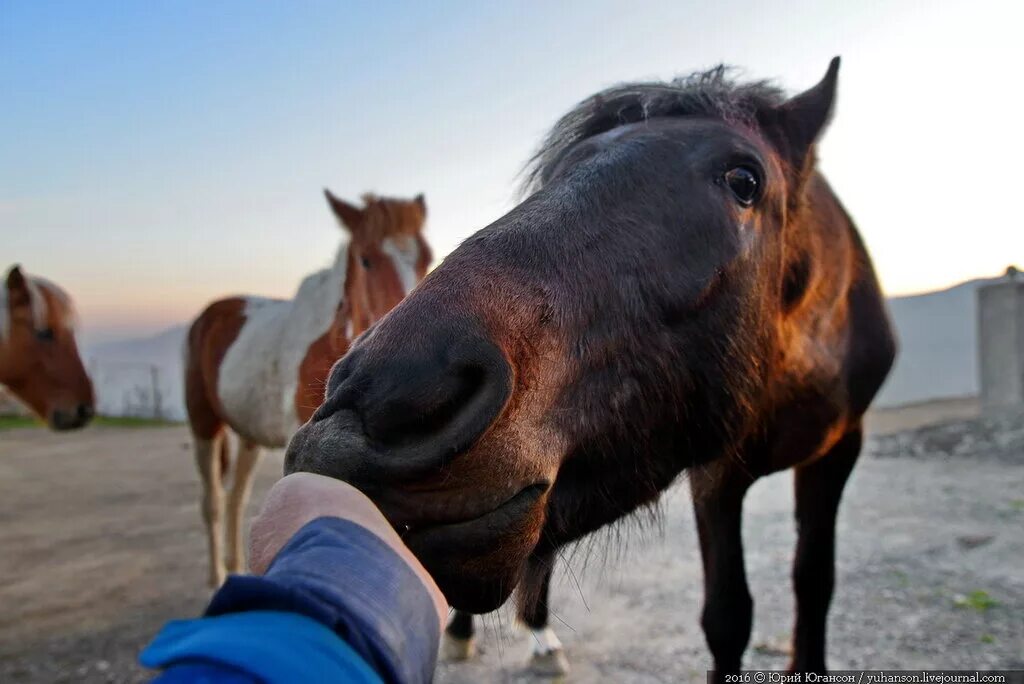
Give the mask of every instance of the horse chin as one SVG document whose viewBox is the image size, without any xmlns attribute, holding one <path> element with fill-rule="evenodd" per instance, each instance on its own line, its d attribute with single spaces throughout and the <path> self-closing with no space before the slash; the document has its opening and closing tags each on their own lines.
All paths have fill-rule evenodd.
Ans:
<svg viewBox="0 0 1024 684">
<path fill-rule="evenodd" d="M 470 521 L 411 530 L 402 538 L 434 578 L 450 605 L 457 609 L 474 613 L 486 613 L 502 605 L 518 583 L 527 558 L 538 542 L 543 524 L 546 496 L 549 484 L 529 486 L 497 509 Z"/>
</svg>

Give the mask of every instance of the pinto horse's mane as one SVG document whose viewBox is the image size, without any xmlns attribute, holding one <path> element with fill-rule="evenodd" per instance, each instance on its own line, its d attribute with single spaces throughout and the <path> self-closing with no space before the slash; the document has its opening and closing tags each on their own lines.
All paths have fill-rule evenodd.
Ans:
<svg viewBox="0 0 1024 684">
<path fill-rule="evenodd" d="M 738 83 L 732 77 L 734 67 L 719 65 L 711 69 L 676 78 L 669 82 L 638 82 L 613 86 L 584 100 L 559 120 L 528 163 L 524 172 L 523 193 L 529 194 L 545 184 L 566 152 L 579 142 L 623 125 L 664 117 L 706 116 L 745 126 L 755 127 L 758 112 L 780 105 L 786 100 L 783 91 L 767 80 Z"/>
</svg>

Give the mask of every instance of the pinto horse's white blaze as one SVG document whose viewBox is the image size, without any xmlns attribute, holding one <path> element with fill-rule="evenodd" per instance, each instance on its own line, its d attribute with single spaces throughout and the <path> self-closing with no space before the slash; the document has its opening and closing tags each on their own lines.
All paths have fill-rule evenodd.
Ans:
<svg viewBox="0 0 1024 684">
<path fill-rule="evenodd" d="M 404 294 L 408 295 L 418 282 L 417 267 L 420 260 L 420 249 L 417 241 L 404 235 L 401 239 L 387 238 L 381 242 L 381 251 L 391 259 L 394 268 L 399 278 Z"/>
<path fill-rule="evenodd" d="M 304 280 L 294 300 L 279 300 L 251 297 L 245 299 L 245 323 L 225 356 L 219 371 L 217 395 L 228 421 L 246 440 L 269 447 L 283 447 L 300 424 L 295 401 L 300 365 L 309 347 L 330 329 L 342 298 L 347 269 L 348 241 L 341 245 L 333 267 L 311 275 Z"/>
</svg>

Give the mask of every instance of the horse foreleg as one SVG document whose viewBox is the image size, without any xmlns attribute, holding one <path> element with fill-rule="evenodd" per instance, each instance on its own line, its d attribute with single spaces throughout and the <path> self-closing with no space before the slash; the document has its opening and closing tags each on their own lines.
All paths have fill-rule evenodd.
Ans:
<svg viewBox="0 0 1024 684">
<path fill-rule="evenodd" d="M 553 569 L 554 557 L 545 555 L 540 557 L 532 557 L 528 562 L 520 593 L 520 618 L 530 631 L 531 644 L 529 669 L 535 674 L 554 677 L 568 674 L 570 666 L 561 643 L 549 624 L 549 610 L 548 603 L 551 577 Z"/>
<path fill-rule="evenodd" d="M 222 535 L 223 505 L 222 465 L 219 451 L 226 436 L 222 430 L 211 439 L 194 438 L 195 457 L 202 485 L 201 510 L 207 534 L 209 561 L 209 569 L 208 584 L 214 588 L 219 587 L 225 579 L 225 568 L 223 560 Z"/>
<path fill-rule="evenodd" d="M 475 654 L 475 645 L 473 615 L 459 610 L 455 610 L 452 618 L 445 630 L 442 647 L 442 658 L 449 661 L 463 661 L 472 658 Z"/>
<path fill-rule="evenodd" d="M 792 575 L 796 601 L 796 619 L 793 637 L 793 656 L 789 667 L 791 671 L 814 672 L 825 672 L 826 632 L 827 616 L 834 586 L 835 526 L 838 508 L 844 487 L 861 449 L 862 436 L 860 428 L 844 436 L 829 452 L 809 465 L 797 468 L 795 474 L 796 517 L 798 530 L 798 539 Z"/>
<path fill-rule="evenodd" d="M 260 455 L 260 447 L 245 440 L 240 440 L 232 484 L 228 500 L 227 533 L 227 546 L 228 550 L 227 567 L 229 573 L 240 573 L 245 571 L 245 555 L 243 541 L 243 525 L 246 507 L 252 487 L 253 472 Z"/>
<path fill-rule="evenodd" d="M 714 659 L 715 681 L 723 681 L 725 674 L 738 671 L 751 634 L 753 604 L 746 579 L 741 535 L 743 498 L 752 481 L 750 475 L 730 470 L 725 473 L 713 473 L 707 478 L 692 474 L 690 479 L 703 562 L 705 599 L 701 622 L 709 648 Z"/>
</svg>

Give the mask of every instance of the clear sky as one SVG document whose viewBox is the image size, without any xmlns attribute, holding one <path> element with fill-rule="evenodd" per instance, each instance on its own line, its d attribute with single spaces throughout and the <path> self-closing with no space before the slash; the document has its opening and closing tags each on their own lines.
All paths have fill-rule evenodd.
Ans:
<svg viewBox="0 0 1024 684">
<path fill-rule="evenodd" d="M 821 149 L 822 167 L 859 224 L 889 294 L 914 293 L 1001 271 L 1012 261 L 1024 265 L 1024 220 L 1019 212 L 1024 144 L 1020 129 L 1024 14 L 1021 3 L 982 0 L 918 2 L 731 1 L 389 2 L 56 2 L 4 0 L 0 4 L 0 270 L 15 261 L 64 285 L 77 300 L 87 331 L 100 336 L 148 332 L 192 318 L 211 298 L 240 292 L 290 297 L 303 275 L 329 263 L 339 238 L 320 188 L 351 198 L 370 190 L 393 196 L 426 192 L 430 215 L 427 233 L 439 257 L 514 204 L 517 174 L 549 126 L 572 105 L 599 89 L 626 80 L 670 77 L 721 62 L 741 65 L 749 77 L 771 77 L 792 91 L 814 85 L 835 53 L 843 56 L 837 114 Z"/>
</svg>

